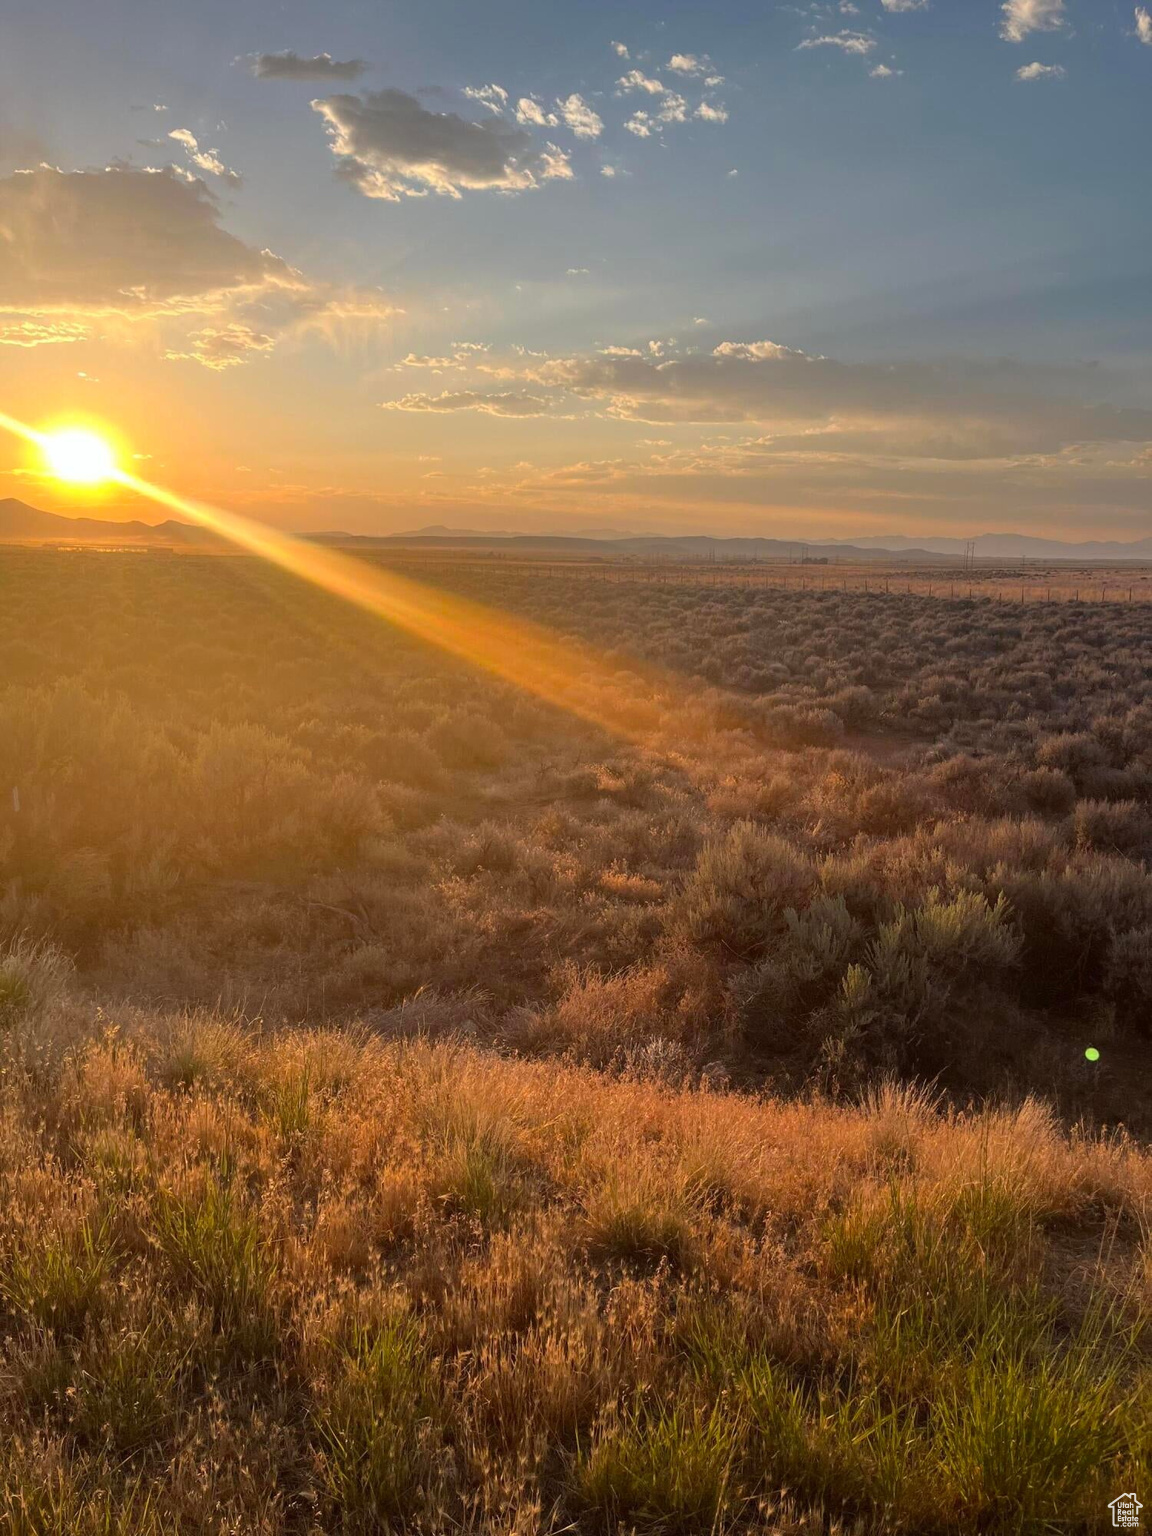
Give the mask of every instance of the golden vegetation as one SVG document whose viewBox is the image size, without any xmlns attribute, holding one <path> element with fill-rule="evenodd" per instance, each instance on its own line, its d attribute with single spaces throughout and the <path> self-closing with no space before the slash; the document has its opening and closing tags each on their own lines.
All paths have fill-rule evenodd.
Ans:
<svg viewBox="0 0 1152 1536">
<path fill-rule="evenodd" d="M 955 1091 L 1044 1091 L 1071 1113 L 1139 1119 L 1152 993 L 1152 816 L 1152 684 L 1145 673 L 1152 609 L 991 609 L 897 596 L 629 586 L 503 570 L 454 576 L 490 602 L 536 619 L 562 614 L 575 656 L 587 639 L 619 674 L 590 667 L 588 684 L 632 711 L 640 742 L 623 743 L 247 559 L 9 551 L 0 556 L 0 936 L 53 937 L 102 997 L 241 1008 L 269 1019 L 368 1018 L 376 1028 L 409 1033 L 428 1009 L 485 1039 L 612 1064 L 652 1041 L 696 1068 L 722 1059 L 737 1076 L 855 1093 L 877 1070 L 937 1081 Z M 673 669 L 691 686 L 644 697 L 628 664 L 636 652 Z M 1103 1049 L 1101 1071 L 1084 1068 L 1086 1045 Z"/>
<path fill-rule="evenodd" d="M 1152 747 L 1149 609 L 993 608 L 900 596 L 619 585 L 506 571 L 443 573 L 469 596 L 563 628 L 588 693 L 608 694 L 625 743 L 243 558 L 0 551 L 0 1413 L 0 1528 L 17 1532 L 445 1532 L 1032 1531 L 1093 1528 L 1149 1463 L 1150 1159 L 1144 1147 L 1152 986 Z M 648 663 L 675 670 L 683 684 L 644 694 Z"/>
<path fill-rule="evenodd" d="M 0 1174 L 5 1214 L 0 1256 L 4 1446 L 0 1459 L 0 1523 L 13 1532 L 594 1531 L 934 1531 L 1080 1529 L 1099 1524 L 1108 1499 L 1146 1471 L 1152 1426 L 1148 1356 L 1152 1159 L 1123 1138 L 1068 1135 L 1036 1101 L 1005 1110 L 944 1114 L 917 1090 L 881 1087 L 859 1108 L 727 1094 L 660 1081 L 658 1060 L 614 1080 L 576 1066 L 506 1059 L 460 1043 L 385 1042 L 346 1031 L 264 1030 L 206 1014 L 98 1013 L 60 993 L 59 959 L 43 949 L 7 961 L 26 981 L 5 1029 Z"/>
</svg>

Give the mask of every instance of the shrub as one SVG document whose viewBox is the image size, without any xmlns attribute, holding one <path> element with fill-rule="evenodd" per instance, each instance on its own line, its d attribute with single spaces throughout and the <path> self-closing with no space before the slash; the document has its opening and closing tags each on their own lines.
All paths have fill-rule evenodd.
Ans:
<svg viewBox="0 0 1152 1536">
<path fill-rule="evenodd" d="M 695 869 L 667 906 L 666 927 L 670 934 L 696 946 L 715 947 L 732 960 L 755 958 L 773 932 L 780 930 L 786 910 L 802 908 L 815 885 L 816 873 L 804 855 L 783 839 L 747 821 L 741 821 L 723 837 L 706 845 L 699 855 Z"/>
</svg>

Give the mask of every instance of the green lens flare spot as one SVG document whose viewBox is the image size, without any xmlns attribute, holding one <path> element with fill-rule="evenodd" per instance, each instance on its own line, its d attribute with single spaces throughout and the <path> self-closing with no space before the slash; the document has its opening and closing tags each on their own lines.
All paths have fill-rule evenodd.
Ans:
<svg viewBox="0 0 1152 1536">
<path fill-rule="evenodd" d="M 1086 1059 L 1090 1062 L 1097 1062 L 1100 1058 L 1100 1053 L 1098 1049 L 1094 1047 L 1088 1047 L 1084 1053 Z"/>
</svg>

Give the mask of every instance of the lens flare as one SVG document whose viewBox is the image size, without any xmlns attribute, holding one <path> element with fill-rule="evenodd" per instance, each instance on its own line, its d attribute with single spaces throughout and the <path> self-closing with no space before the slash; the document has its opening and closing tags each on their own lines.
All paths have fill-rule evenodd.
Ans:
<svg viewBox="0 0 1152 1536">
<path fill-rule="evenodd" d="M 116 477 L 117 469 L 114 453 L 109 443 L 95 432 L 80 428 L 71 428 L 44 434 L 42 449 L 48 467 L 57 478 L 71 483 L 84 484 L 97 484 Z"/>
<path fill-rule="evenodd" d="M 674 720 L 679 740 L 727 729 L 749 729 L 753 720 L 729 700 L 709 699 L 660 666 L 612 656 L 573 641 L 544 626 L 171 491 L 118 468 L 107 444 L 97 437 L 104 452 L 96 462 L 109 465 L 108 480 L 207 529 L 245 551 L 361 609 L 600 728 L 628 739 L 649 742 Z M 42 432 L 0 411 L 0 427 L 47 452 L 58 434 Z"/>
</svg>

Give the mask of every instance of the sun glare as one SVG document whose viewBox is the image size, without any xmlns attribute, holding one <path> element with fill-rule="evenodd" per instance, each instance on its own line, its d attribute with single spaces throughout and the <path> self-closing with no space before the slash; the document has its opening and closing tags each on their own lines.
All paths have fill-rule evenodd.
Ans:
<svg viewBox="0 0 1152 1536">
<path fill-rule="evenodd" d="M 49 434 L 43 439 L 43 450 L 49 469 L 58 479 L 79 484 L 96 484 L 111 478 L 116 472 L 116 460 L 111 446 L 106 440 L 90 430 L 76 428 L 60 430 Z"/>
</svg>

